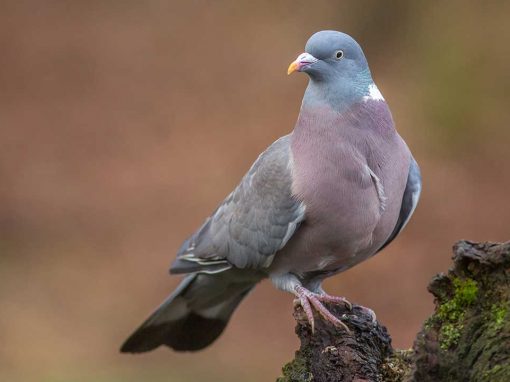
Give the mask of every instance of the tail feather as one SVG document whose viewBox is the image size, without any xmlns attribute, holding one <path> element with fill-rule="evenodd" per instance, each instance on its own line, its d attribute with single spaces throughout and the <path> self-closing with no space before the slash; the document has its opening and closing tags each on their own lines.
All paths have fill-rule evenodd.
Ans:
<svg viewBox="0 0 510 382">
<path fill-rule="evenodd" d="M 205 348 L 217 339 L 225 328 L 231 315 L 242 299 L 252 289 L 253 284 L 241 283 L 236 288 L 226 287 L 227 280 L 221 275 L 201 275 L 193 274 L 186 277 L 177 288 L 163 303 L 124 343 L 120 350 L 125 353 L 138 353 L 150 351 L 162 345 L 166 345 L 178 351 L 195 351 Z M 231 293 L 224 293 L 227 289 Z"/>
<path fill-rule="evenodd" d="M 177 321 L 169 322 L 157 325 L 143 325 L 134 333 L 128 338 L 121 348 L 121 352 L 128 353 L 139 353 L 151 351 L 162 345 L 165 345 L 178 351 L 194 351 L 202 349 L 211 344 L 214 340 L 220 336 L 226 326 L 227 322 L 219 319 L 207 319 L 191 312 L 183 319 Z"/>
</svg>

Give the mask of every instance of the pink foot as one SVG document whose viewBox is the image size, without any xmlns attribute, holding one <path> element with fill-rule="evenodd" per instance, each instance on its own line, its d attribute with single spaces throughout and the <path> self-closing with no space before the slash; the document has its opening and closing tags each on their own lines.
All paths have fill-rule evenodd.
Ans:
<svg viewBox="0 0 510 382">
<path fill-rule="evenodd" d="M 337 304 L 344 304 L 350 310 L 352 310 L 352 305 L 348 300 L 343 297 L 333 296 L 332 296 L 325 293 L 321 294 L 316 294 L 317 299 L 322 302 Z"/>
<path fill-rule="evenodd" d="M 341 303 L 346 304 L 350 310 L 352 306 L 345 298 L 332 296 L 325 294 L 320 294 L 314 293 L 301 286 L 296 286 L 295 290 L 299 303 L 302 307 L 307 319 L 311 326 L 312 332 L 313 334 L 315 327 L 312 306 L 317 310 L 324 319 L 329 322 L 338 327 L 341 327 L 350 333 L 349 329 L 341 320 L 336 317 L 328 310 L 324 306 L 321 302 Z"/>
</svg>

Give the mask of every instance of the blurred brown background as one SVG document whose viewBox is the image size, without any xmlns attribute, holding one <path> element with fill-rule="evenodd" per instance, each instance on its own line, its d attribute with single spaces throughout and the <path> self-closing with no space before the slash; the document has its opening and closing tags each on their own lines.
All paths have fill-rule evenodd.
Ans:
<svg viewBox="0 0 510 382">
<path fill-rule="evenodd" d="M 117 353 L 122 341 L 179 281 L 166 272 L 182 240 L 189 235 L 232 189 L 262 149 L 293 128 L 307 79 L 305 75 L 286 76 L 287 65 L 301 52 L 309 35 L 321 29 L 339 29 L 352 35 L 363 45 L 375 79 L 390 105 L 400 133 L 406 139 L 422 167 L 424 182 L 421 204 L 403 235 L 380 255 L 326 282 L 326 290 L 373 308 L 388 327 L 398 347 L 408 347 L 433 305 L 425 286 L 435 273 L 448 269 L 451 245 L 458 239 L 505 241 L 509 239 L 510 44 L 509 1 L 391 2 L 349 1 L 172 2 L 164 1 L 6 1 L 0 2 L 0 379 L 12 381 L 272 381 L 297 347 L 292 316 L 292 297 L 263 282 L 240 307 L 222 338 L 210 348 L 197 354 L 178 354 L 165 349 L 136 357 Z"/>
</svg>

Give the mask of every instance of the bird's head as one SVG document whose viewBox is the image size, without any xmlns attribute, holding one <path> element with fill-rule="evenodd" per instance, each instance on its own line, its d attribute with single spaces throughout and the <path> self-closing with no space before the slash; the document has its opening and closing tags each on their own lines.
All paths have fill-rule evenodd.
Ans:
<svg viewBox="0 0 510 382">
<path fill-rule="evenodd" d="M 350 103 L 363 96 L 369 94 L 373 82 L 366 58 L 359 44 L 351 37 L 345 33 L 327 30 L 318 32 L 311 36 L 305 47 L 305 52 L 299 55 L 296 60 L 291 63 L 288 69 L 288 74 L 295 72 L 305 72 L 310 78 L 310 88 L 322 88 L 321 92 L 328 97 L 328 101 L 336 105 Z"/>
<path fill-rule="evenodd" d="M 299 55 L 295 61 L 291 63 L 288 69 L 288 74 L 298 71 L 307 73 L 311 79 L 317 81 L 326 80 L 338 77 L 354 77 L 368 73 L 369 74 L 367 61 L 361 48 L 357 42 L 351 37 L 345 33 L 334 31 L 320 31 L 311 36 L 305 47 L 305 52 Z"/>
</svg>

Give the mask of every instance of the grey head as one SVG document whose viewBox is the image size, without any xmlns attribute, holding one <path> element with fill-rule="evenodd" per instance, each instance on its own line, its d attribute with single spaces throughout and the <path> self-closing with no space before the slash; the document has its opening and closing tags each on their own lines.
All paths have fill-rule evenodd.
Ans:
<svg viewBox="0 0 510 382">
<path fill-rule="evenodd" d="M 318 32 L 311 36 L 305 47 L 305 51 L 289 66 L 288 74 L 297 71 L 306 73 L 310 79 L 308 87 L 302 102 L 312 104 L 325 101 L 339 111 L 364 97 L 369 96 L 374 85 L 367 61 L 360 45 L 350 36 L 341 32 L 327 30 Z"/>
</svg>

